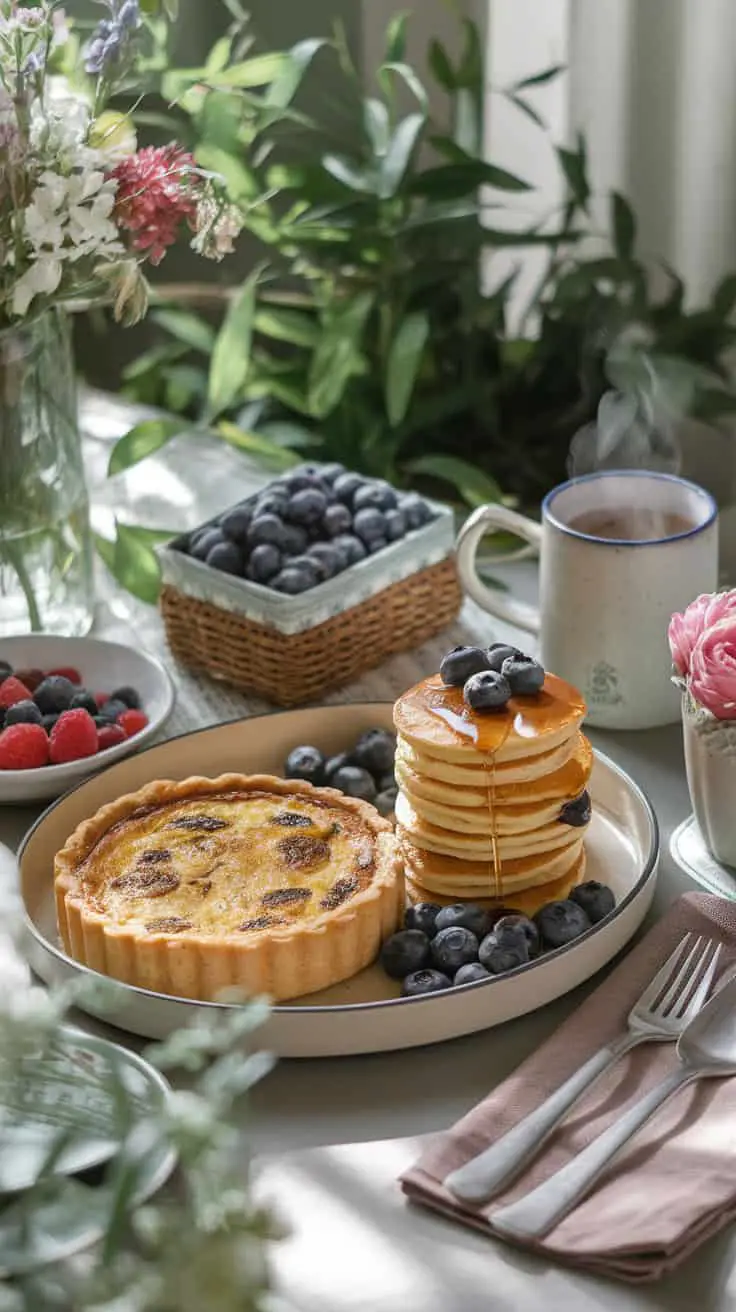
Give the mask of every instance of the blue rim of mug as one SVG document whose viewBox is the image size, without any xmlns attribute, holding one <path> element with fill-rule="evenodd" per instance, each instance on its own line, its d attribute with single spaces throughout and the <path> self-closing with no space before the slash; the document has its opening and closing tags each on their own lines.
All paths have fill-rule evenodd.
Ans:
<svg viewBox="0 0 736 1312">
<path fill-rule="evenodd" d="M 550 523 L 555 529 L 580 540 L 607 546 L 626 547 L 638 547 L 660 545 L 686 539 L 695 536 L 710 527 L 716 519 L 718 512 L 717 503 L 711 494 L 697 484 L 678 476 L 657 471 L 620 469 L 622 470 L 605 470 L 573 478 L 551 490 L 545 497 L 542 504 L 542 518 Z M 556 498 L 566 490 L 577 485 L 612 477 L 639 478 L 677 483 L 700 496 L 709 506 L 709 511 L 706 519 L 692 528 L 680 533 L 658 538 L 634 539 L 612 539 L 585 533 L 568 526 L 554 515 L 551 508 Z"/>
</svg>

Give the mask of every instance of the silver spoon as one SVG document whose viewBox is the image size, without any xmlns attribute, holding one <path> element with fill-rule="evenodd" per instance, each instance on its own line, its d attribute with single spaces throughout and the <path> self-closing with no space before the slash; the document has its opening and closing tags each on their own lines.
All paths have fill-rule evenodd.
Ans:
<svg viewBox="0 0 736 1312">
<path fill-rule="evenodd" d="M 682 1034 L 677 1045 L 678 1067 L 631 1107 L 628 1111 L 566 1165 L 532 1191 L 491 1216 L 490 1221 L 492 1228 L 502 1234 L 524 1239 L 539 1237 L 551 1230 L 590 1190 L 614 1156 L 661 1105 L 677 1091 L 696 1080 L 704 1078 L 722 1078 L 736 1073 L 736 978 L 719 989 Z"/>
</svg>

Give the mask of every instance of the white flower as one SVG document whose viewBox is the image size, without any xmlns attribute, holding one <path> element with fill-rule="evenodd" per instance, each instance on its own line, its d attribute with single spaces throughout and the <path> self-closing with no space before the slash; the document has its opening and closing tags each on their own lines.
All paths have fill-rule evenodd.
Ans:
<svg viewBox="0 0 736 1312">
<path fill-rule="evenodd" d="M 221 206 L 209 195 L 205 195 L 198 204 L 196 220 L 196 233 L 191 242 L 191 248 L 204 257 L 219 260 L 233 251 L 235 238 L 242 232 L 242 221 L 239 211 L 233 205 Z"/>
<path fill-rule="evenodd" d="M 50 295 L 58 289 L 62 274 L 62 266 L 59 260 L 50 255 L 44 255 L 37 257 L 14 286 L 12 300 L 12 313 L 19 317 L 25 316 L 34 297 L 38 295 Z"/>
</svg>

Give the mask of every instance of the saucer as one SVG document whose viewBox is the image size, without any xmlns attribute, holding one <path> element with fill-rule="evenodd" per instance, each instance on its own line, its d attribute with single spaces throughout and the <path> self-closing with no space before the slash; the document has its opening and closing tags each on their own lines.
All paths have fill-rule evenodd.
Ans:
<svg viewBox="0 0 736 1312">
<path fill-rule="evenodd" d="M 680 868 L 697 883 L 711 893 L 736 900 L 736 870 L 718 862 L 707 847 L 694 815 L 691 815 L 673 831 L 670 842 L 670 853 Z"/>
</svg>

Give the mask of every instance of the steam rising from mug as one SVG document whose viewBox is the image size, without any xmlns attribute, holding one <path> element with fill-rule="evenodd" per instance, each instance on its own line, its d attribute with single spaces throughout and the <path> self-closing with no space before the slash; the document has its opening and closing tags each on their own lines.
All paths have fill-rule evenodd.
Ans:
<svg viewBox="0 0 736 1312">
<path fill-rule="evenodd" d="M 567 463 L 568 475 L 575 477 L 604 470 L 625 469 L 649 470 L 677 474 L 680 469 L 680 453 L 673 429 L 676 418 L 671 405 L 663 404 L 663 387 L 651 359 L 646 358 L 646 378 L 632 392 L 609 390 L 602 396 L 595 421 L 578 430 L 571 442 Z"/>
</svg>

